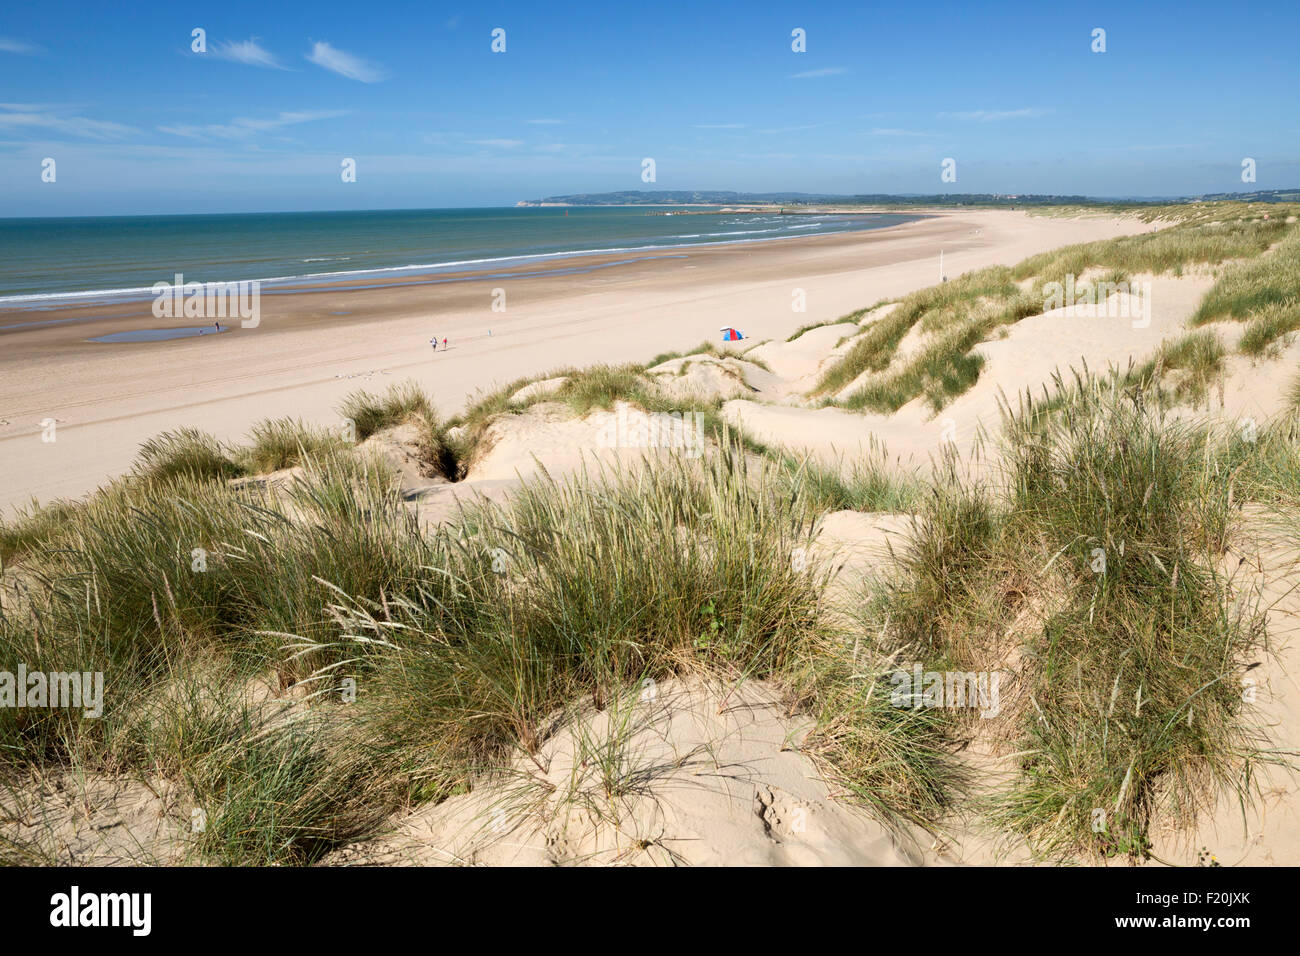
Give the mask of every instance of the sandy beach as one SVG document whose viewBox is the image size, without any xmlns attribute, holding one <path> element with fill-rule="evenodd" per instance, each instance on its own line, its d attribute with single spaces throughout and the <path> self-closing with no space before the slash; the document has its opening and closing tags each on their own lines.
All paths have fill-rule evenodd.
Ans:
<svg viewBox="0 0 1300 956">
<path fill-rule="evenodd" d="M 316 4 L 142 5 L 131 19 L 77 1 L 9 6 L 0 30 L 0 864 L 9 936 L 70 929 L 188 944 L 195 900 L 230 899 L 218 933 L 241 939 L 266 916 L 375 895 L 389 911 L 428 908 L 431 879 L 461 890 L 470 869 L 686 867 L 883 869 L 878 899 L 897 926 L 930 926 L 938 898 L 960 898 L 944 930 L 979 937 L 1000 914 L 1025 939 L 1169 929 L 1229 936 L 1287 922 L 1276 886 L 1300 861 L 1300 169 L 1293 126 L 1300 5 L 1275 3 L 1253 18 L 1211 2 L 1104 12 L 863 6 L 642 8 Z M 597 891 L 569 907 L 585 925 L 611 908 Z M 375 937 L 369 913 L 350 919 L 359 942 Z"/>
<path fill-rule="evenodd" d="M 106 344 L 87 340 L 120 331 L 196 324 L 152 317 L 149 302 L 1 314 L 0 343 L 0 508 L 85 494 L 128 468 L 141 441 L 166 430 L 190 425 L 233 440 L 263 418 L 289 416 L 321 424 L 337 422 L 336 406 L 348 392 L 412 378 L 433 395 L 444 415 L 459 411 L 467 398 L 498 383 L 564 366 L 647 360 L 655 354 L 717 339 L 719 326 L 736 326 L 750 342 L 784 338 L 800 326 L 823 321 L 939 281 L 941 250 L 945 275 L 1016 261 L 1053 247 L 1151 230 L 1138 219 L 1038 217 L 1011 211 L 935 210 L 919 221 L 869 232 L 776 241 L 567 258 L 479 275 L 466 273 L 349 283 L 263 296 L 259 327 L 173 341 Z M 449 350 L 434 353 L 427 342 L 433 336 L 448 338 Z M 505 289 L 505 311 L 492 311 L 495 289 Z M 55 420 L 54 441 L 43 441 L 43 421 Z M 803 290 L 807 311 L 794 311 L 796 290 Z"/>
<path fill-rule="evenodd" d="M 1191 592 L 1215 648 L 1206 671 L 1230 652 L 1243 675 L 1242 705 L 1181 718 L 1200 752 L 1219 740 L 1268 741 L 1269 753 L 1297 754 L 1296 536 L 1263 502 L 1293 469 L 1289 419 L 1300 341 L 1259 321 L 1239 322 L 1217 298 L 1259 273 L 1275 289 L 1295 218 L 1189 222 L 944 211 L 886 229 L 783 241 L 563 259 L 493 272 L 383 278 L 264 296 L 258 328 L 160 342 L 111 345 L 87 339 L 163 326 L 140 304 L 33 313 L 7 334 L 5 393 L 4 503 L 78 496 L 131 466 L 138 444 L 169 428 L 197 428 L 236 443 L 259 421 L 284 416 L 335 426 L 348 393 L 414 382 L 429 396 L 392 408 L 362 401 L 347 414 L 374 422 L 341 457 L 205 459 L 220 477 L 172 499 L 160 467 L 181 445 L 152 455 L 153 476 L 119 486 L 145 504 L 104 494 L 50 525 L 14 533 L 10 601 L 47 575 L 40 564 L 88 554 L 138 576 L 136 625 L 164 627 L 157 580 L 173 614 L 233 606 L 220 588 L 246 588 L 248 604 L 286 596 L 291 618 L 270 618 L 239 641 L 321 632 L 316 587 L 345 602 L 328 609 L 345 634 L 407 630 L 389 607 L 390 579 L 365 603 L 347 560 L 417 548 L 417 574 L 440 569 L 461 588 L 491 588 L 464 616 L 468 641 L 433 640 L 431 660 L 453 645 L 495 658 L 490 627 L 507 634 L 615 635 L 620 649 L 650 590 L 669 609 L 737 599 L 745 609 L 779 591 L 753 575 L 755 544 L 775 528 L 806 528 L 799 546 L 781 537 L 767 566 L 814 571 L 816 604 L 786 618 L 819 621 L 844 638 L 809 646 L 816 657 L 853 653 L 841 690 L 808 710 L 783 682 L 674 663 L 598 702 L 590 694 L 549 714 L 534 748 L 509 749 L 446 799 L 386 804 L 382 821 L 337 834 L 329 865 L 1029 865 L 1052 861 L 1157 865 L 1293 865 L 1299 857 L 1295 774 L 1261 756 L 1248 794 L 1234 771 L 1188 784 L 1169 771 L 1144 775 L 1149 814 L 1131 843 L 1115 762 L 1114 830 L 1055 814 L 1009 826 L 970 808 L 1026 785 L 1024 731 L 1040 696 L 1054 706 L 1062 748 L 1150 715 L 1145 686 L 1186 679 L 1166 695 L 1198 694 L 1214 680 L 1165 667 L 1152 649 L 1124 723 L 1083 704 L 1071 715 L 1069 689 L 1041 665 L 1053 627 L 1066 627 L 1080 576 L 1070 546 L 1087 539 L 1090 575 L 1134 574 L 1132 538 L 1095 531 L 1094 482 L 1137 518 L 1182 507 L 1182 496 L 1152 499 L 1156 481 L 1123 484 L 1111 473 L 1130 462 L 1180 468 L 1232 449 L 1246 457 L 1234 470 L 1208 469 L 1227 488 L 1208 494 L 1183 473 L 1178 494 L 1223 506 L 1220 538 L 1202 559 L 1222 573 L 1222 591 Z M 27 781 L 0 808 L 31 857 L 102 862 L 187 862 L 185 786 L 94 774 Z M 965 660 L 933 705 L 980 714 L 946 728 L 941 761 L 890 716 L 915 697 L 889 698 L 889 711 L 863 711 L 861 653 L 895 632 L 864 597 L 925 618 Z M 1163 407 L 1145 411 L 1133 386 L 1076 393 L 1041 436 L 1026 438 L 1001 417 L 1006 404 L 1087 367 L 1093 379 L 1143 362 L 1161 382 Z M 294 671 L 277 644 L 264 665 L 230 687 L 272 729 L 288 714 L 327 713 L 308 688 L 326 671 Z M 1113 693 L 1126 671 L 1104 672 L 1108 652 L 1124 662 L 1145 637 L 1127 624 L 1145 611 L 1129 597 L 1118 626 L 1079 605 L 1075 648 L 1099 658 L 1097 690 Z M 1143 232 L 1137 242 L 1099 243 L 1073 257 L 1099 287 L 1097 307 L 1053 305 L 1045 290 L 1055 256 L 1023 266 L 1037 252 Z M 932 405 L 945 368 L 931 360 L 963 322 L 978 324 L 978 376 L 956 378 Z M 486 557 L 495 576 L 574 585 L 557 612 L 540 597 L 502 606 L 499 578 L 482 574 Z M 368 685 L 395 714 L 433 688 L 460 688 L 462 671 L 404 686 L 391 674 Z M 997 477 L 1041 460 L 1053 448 L 1048 510 Z M 475 394 L 518 379 L 507 407 L 448 421 Z M 989 640 L 966 645 L 989 594 L 1013 593 Z M 735 449 L 708 448 L 703 417 L 711 414 L 743 436 Z M 1218 252 L 1217 269 L 1195 255 L 1234 228 L 1263 236 Z M 688 618 L 689 654 L 724 653 L 710 627 Z M 50 599 L 81 615 L 83 571 Z M 973 789 L 932 804 L 924 773 Z M 684 578 L 664 578 L 655 561 L 688 561 L 707 554 Z M 1127 265 L 1125 285 L 1101 293 L 1103 263 Z M 878 758 L 878 739 L 919 747 L 900 761 Z M 480 687 L 464 702 L 475 723 L 495 705 Z M 330 485 L 351 466 L 390 484 Z M 533 626 L 489 615 L 523 610 L 548 608 Z M 995 511 L 944 512 L 959 492 Z M 528 543 L 539 519 L 563 552 Z M 1175 250 L 1175 267 L 1146 269 L 1152 250 Z M 899 649 L 872 683 L 924 672 L 893 667 Z M 744 329 L 746 341 L 720 347 L 719 325 Z M 690 349 L 705 340 L 710 348 L 644 365 L 657 352 Z M 894 403 L 858 401 L 902 381 Z M 853 795 L 895 800 L 880 817 Z M 1014 282 L 978 269 L 1020 263 Z M 61 534 L 101 550 L 49 547 Z M 905 376 L 922 358 L 932 370 L 914 385 Z M 707 574 L 718 580 L 696 597 L 683 595 Z M 1193 792 L 1203 804 L 1191 815 L 1177 802 Z M 505 659 L 550 659 L 509 646 Z M 442 736 L 414 743 L 421 762 Z M 43 419 L 56 419 L 55 441 L 42 441 Z M 577 396 L 611 392 L 578 411 Z M 1183 623 L 1169 640 L 1198 639 Z M 76 617 L 51 633 L 79 633 Z M 1074 794 L 1074 775 L 1051 785 Z M 578 652 L 582 668 L 605 651 Z M 594 616 L 571 626 L 578 606 Z"/>
</svg>

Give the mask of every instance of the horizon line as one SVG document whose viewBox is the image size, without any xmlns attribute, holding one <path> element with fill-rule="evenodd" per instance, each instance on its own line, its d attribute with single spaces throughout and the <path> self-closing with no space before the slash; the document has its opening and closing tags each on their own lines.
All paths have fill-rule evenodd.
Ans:
<svg viewBox="0 0 1300 956">
<path fill-rule="evenodd" d="M 608 207 L 650 205 L 655 203 L 577 203 L 560 201 L 565 199 L 633 194 L 641 195 L 703 193 L 734 193 L 738 196 L 801 196 L 811 203 L 851 202 L 856 199 L 887 200 L 934 200 L 929 205 L 938 206 L 978 197 L 1021 201 L 1046 199 L 1077 200 L 1099 203 L 1165 204 L 1203 201 L 1224 202 L 1250 201 L 1249 196 L 1296 193 L 1300 202 L 1300 186 L 1274 189 L 1190 195 L 1136 196 L 1113 196 L 1081 194 L 984 192 L 943 194 L 931 193 L 870 193 L 842 194 L 769 191 L 762 193 L 720 189 L 618 190 L 593 193 L 575 193 L 521 200 L 506 204 L 483 204 L 440 206 L 385 206 L 361 208 L 262 209 L 237 212 L 154 212 L 0 216 L 0 222 L 24 220 L 153 218 L 199 216 L 291 215 L 296 214 L 405 212 L 536 208 L 541 202 L 558 207 Z M 742 202 L 753 204 L 764 202 L 782 205 L 774 200 L 752 199 L 733 199 L 725 202 Z M 690 204 L 704 206 L 721 205 L 726 203 L 701 201 Z M 663 205 L 685 205 L 681 202 L 668 202 Z"/>
</svg>

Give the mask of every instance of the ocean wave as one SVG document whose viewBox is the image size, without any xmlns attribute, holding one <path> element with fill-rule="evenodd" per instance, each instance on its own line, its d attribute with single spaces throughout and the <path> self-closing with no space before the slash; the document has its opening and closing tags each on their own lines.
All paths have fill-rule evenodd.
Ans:
<svg viewBox="0 0 1300 956">
<path fill-rule="evenodd" d="M 662 242 L 645 245 L 579 249 L 557 252 L 531 253 L 359 269 L 314 272 L 268 277 L 244 277 L 239 279 L 207 280 L 214 282 L 258 282 L 264 285 L 290 286 L 325 281 L 345 281 L 392 274 L 485 268 L 505 263 L 556 260 L 574 257 L 720 245 L 730 242 L 768 242 L 805 236 L 771 236 L 776 232 L 808 229 L 828 224 L 820 221 L 812 224 L 784 225 L 780 228 L 739 230 L 665 236 Z M 39 303 L 47 307 L 81 300 L 104 301 L 116 297 L 125 301 L 154 296 L 154 285 L 107 289 L 23 294 L 0 296 L 0 307 Z M 826 235 L 855 230 L 831 228 L 826 231 Z M 734 239 L 737 236 L 766 236 L 770 238 Z M 704 239 L 700 241 L 681 243 L 682 239 Z M 776 223 L 788 217 L 769 217 Z M 752 217 L 746 223 L 754 224 Z"/>
</svg>

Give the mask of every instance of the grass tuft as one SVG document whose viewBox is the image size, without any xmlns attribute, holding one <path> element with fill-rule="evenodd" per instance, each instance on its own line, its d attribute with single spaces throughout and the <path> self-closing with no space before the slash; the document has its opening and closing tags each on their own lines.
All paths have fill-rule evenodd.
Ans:
<svg viewBox="0 0 1300 956">
<path fill-rule="evenodd" d="M 271 472 L 300 465 L 308 458 L 330 455 L 344 447 L 342 438 L 323 429 L 307 425 L 297 420 L 283 418 L 263 421 L 253 427 L 250 432 L 251 444 L 241 449 L 237 457 L 246 471 L 256 474 Z"/>
<path fill-rule="evenodd" d="M 348 395 L 341 404 L 339 410 L 343 417 L 352 422 L 357 440 L 364 440 L 382 429 L 403 423 L 417 416 L 429 421 L 436 421 L 437 416 L 431 399 L 413 382 L 394 384 L 382 397 L 360 389 Z"/>
<path fill-rule="evenodd" d="M 189 427 L 164 433 L 143 443 L 132 471 L 136 477 L 147 482 L 166 482 L 184 478 L 206 480 L 227 479 L 241 475 L 241 469 L 231 458 L 225 446 L 210 434 Z"/>
</svg>

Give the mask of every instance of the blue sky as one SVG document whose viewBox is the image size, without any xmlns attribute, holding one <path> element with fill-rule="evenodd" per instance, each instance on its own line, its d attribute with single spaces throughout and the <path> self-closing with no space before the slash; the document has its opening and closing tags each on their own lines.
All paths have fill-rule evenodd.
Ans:
<svg viewBox="0 0 1300 956">
<path fill-rule="evenodd" d="M 1001 4 L 529 3 L 479 4 L 315 2 L 286 9 L 269 2 L 177 3 L 81 3 L 7 1 L 0 22 L 0 217 L 499 205 L 550 194 L 650 188 L 825 192 L 1040 192 L 1100 195 L 1167 195 L 1300 186 L 1299 4 L 1292 0 L 1247 3 L 1005 3 Z M 1257 160 L 1257 183 L 1241 183 L 1242 158 Z M 957 183 L 940 182 L 940 163 L 956 159 Z M 206 30 L 207 53 L 191 52 L 191 30 Z M 341 182 L 340 162 L 356 159 L 356 183 Z M 1106 29 L 1106 53 L 1092 53 L 1092 30 Z M 656 183 L 641 182 L 644 157 L 656 160 Z M 791 51 L 794 28 L 806 30 L 807 52 Z M 40 181 L 45 157 L 56 160 L 56 182 Z M 506 52 L 493 54 L 491 31 L 505 29 Z"/>
</svg>

